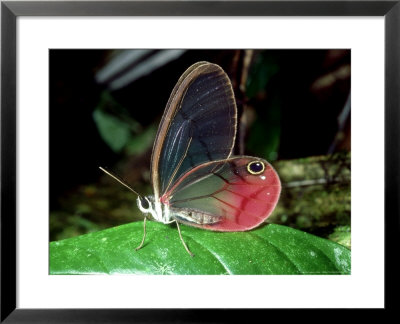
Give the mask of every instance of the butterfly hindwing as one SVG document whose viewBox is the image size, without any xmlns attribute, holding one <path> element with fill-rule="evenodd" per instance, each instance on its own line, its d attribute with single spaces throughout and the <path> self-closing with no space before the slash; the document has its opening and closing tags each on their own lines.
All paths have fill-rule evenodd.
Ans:
<svg viewBox="0 0 400 324">
<path fill-rule="evenodd" d="M 153 149 L 151 174 L 156 199 L 171 188 L 181 176 L 200 164 L 211 161 L 225 159 L 231 154 L 236 132 L 236 105 L 230 80 L 223 70 L 217 65 L 205 62 L 199 62 L 190 67 L 182 76 L 173 90 L 159 128 Z"/>
<path fill-rule="evenodd" d="M 267 161 L 257 158 L 244 156 L 246 157 L 235 157 L 220 161 L 207 162 L 193 169 L 180 178 L 172 188 L 160 198 L 164 203 L 169 204 L 170 210 L 174 218 L 189 225 L 217 231 L 245 231 L 260 225 L 272 212 L 276 205 L 280 195 L 281 185 L 277 173 Z"/>
</svg>

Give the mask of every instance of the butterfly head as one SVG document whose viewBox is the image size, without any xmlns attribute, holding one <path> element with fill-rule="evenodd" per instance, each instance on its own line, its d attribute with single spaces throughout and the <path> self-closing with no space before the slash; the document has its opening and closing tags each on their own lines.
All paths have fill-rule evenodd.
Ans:
<svg viewBox="0 0 400 324">
<path fill-rule="evenodd" d="M 154 198 L 151 196 L 146 197 L 142 196 L 138 196 L 137 200 L 137 204 L 140 210 L 145 214 L 151 214 L 154 209 L 153 207 L 154 205 Z"/>
<path fill-rule="evenodd" d="M 152 218 L 156 221 L 161 222 L 165 224 L 167 224 L 171 222 L 169 207 L 170 206 L 160 203 L 161 202 L 156 203 L 154 199 L 154 196 L 139 196 L 137 199 L 137 204 L 140 211 L 147 215 L 148 214 L 150 214 Z"/>
</svg>

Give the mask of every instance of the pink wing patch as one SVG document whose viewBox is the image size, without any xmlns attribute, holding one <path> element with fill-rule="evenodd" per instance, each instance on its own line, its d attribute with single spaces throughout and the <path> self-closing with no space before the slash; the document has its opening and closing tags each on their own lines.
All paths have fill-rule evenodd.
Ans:
<svg viewBox="0 0 400 324">
<path fill-rule="evenodd" d="M 193 169 L 180 178 L 172 188 L 160 198 L 162 202 L 169 205 L 174 217 L 178 220 L 193 226 L 216 231 L 244 231 L 249 230 L 261 224 L 273 211 L 279 199 L 281 186 L 278 174 L 268 162 L 259 158 L 247 157 L 237 157 L 222 161 L 216 161 L 203 164 Z"/>
</svg>

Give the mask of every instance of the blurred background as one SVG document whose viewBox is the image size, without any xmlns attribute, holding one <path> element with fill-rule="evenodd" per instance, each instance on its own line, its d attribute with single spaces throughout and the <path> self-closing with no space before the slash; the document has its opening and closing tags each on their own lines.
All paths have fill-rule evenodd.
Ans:
<svg viewBox="0 0 400 324">
<path fill-rule="evenodd" d="M 350 50 L 319 50 L 50 50 L 50 241 L 58 240 L 144 219 L 136 205 L 136 196 L 100 170 L 99 166 L 107 168 L 121 177 L 141 194 L 151 194 L 150 177 L 150 159 L 153 142 L 161 117 L 170 94 L 179 77 L 189 66 L 198 61 L 207 61 L 221 65 L 231 79 L 237 102 L 240 124 L 234 153 L 261 157 L 271 162 L 279 173 L 283 186 L 280 202 L 268 222 L 287 225 L 337 242 L 350 248 L 351 201 L 350 196 L 351 54 Z"/>
</svg>

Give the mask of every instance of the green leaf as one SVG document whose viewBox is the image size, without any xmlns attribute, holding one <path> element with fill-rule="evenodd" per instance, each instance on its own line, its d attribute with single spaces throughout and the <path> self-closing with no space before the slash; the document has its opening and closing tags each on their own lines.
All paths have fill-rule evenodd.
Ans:
<svg viewBox="0 0 400 324">
<path fill-rule="evenodd" d="M 147 234 L 145 243 L 141 250 L 135 251 L 141 240 L 143 233 L 143 222 L 136 222 L 85 235 L 50 243 L 50 274 L 112 274 L 116 273 L 131 274 L 350 274 L 350 250 L 336 243 L 284 226 L 272 224 L 247 232 L 222 233 L 203 230 L 182 225 L 181 227 L 183 238 L 195 256 L 191 258 L 184 248 L 175 227 L 151 221 L 147 223 Z"/>
<path fill-rule="evenodd" d="M 107 144 L 114 152 L 118 153 L 124 148 L 128 141 L 130 137 L 130 128 L 128 124 L 121 120 L 97 108 L 93 113 L 93 117 L 97 126 L 99 132 L 102 138 Z"/>
<path fill-rule="evenodd" d="M 150 125 L 152 126 L 147 127 L 143 132 L 135 136 L 132 136 L 129 140 L 127 144 L 126 149 L 128 155 L 136 155 L 141 154 L 153 146 L 154 138 L 156 137 L 157 129 L 155 125 Z"/>
</svg>

